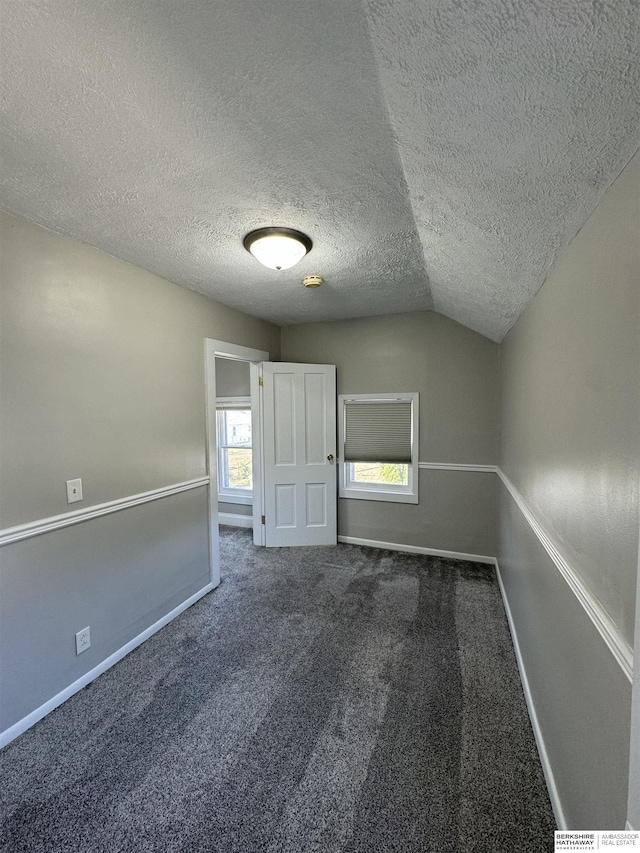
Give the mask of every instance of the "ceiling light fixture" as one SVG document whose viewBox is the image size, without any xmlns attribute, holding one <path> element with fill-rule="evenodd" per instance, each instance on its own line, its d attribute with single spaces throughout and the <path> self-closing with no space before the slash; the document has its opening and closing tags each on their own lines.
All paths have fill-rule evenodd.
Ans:
<svg viewBox="0 0 640 853">
<path fill-rule="evenodd" d="M 297 263 L 309 252 L 313 245 L 311 240 L 306 234 L 290 228 L 282 227 L 266 227 L 252 231 L 244 237 L 243 246 L 261 263 L 268 268 L 279 270 L 291 268 Z"/>
</svg>

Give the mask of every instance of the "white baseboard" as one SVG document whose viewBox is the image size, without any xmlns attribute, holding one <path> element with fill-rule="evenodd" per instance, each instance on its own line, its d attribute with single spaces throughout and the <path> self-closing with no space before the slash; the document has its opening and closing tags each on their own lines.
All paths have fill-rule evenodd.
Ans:
<svg viewBox="0 0 640 853">
<path fill-rule="evenodd" d="M 226 513 L 218 513 L 218 524 L 248 528 L 253 528 L 253 517 L 238 514 Z"/>
<path fill-rule="evenodd" d="M 0 748 L 5 746 L 40 720 L 77 692 L 86 686 L 102 674 L 170 622 L 207 593 L 214 589 L 213 584 L 210 583 L 200 590 L 145 630 L 80 678 L 46 702 L 41 706 L 0 734 Z"/>
<path fill-rule="evenodd" d="M 388 550 L 442 557 L 447 558 L 496 565 L 496 558 L 491 556 L 486 556 L 434 549 L 424 547 L 379 541 L 353 537 L 349 536 L 338 536 L 338 542 L 346 544 L 351 544 L 384 549 Z"/>
<path fill-rule="evenodd" d="M 500 572 L 497 560 L 495 564 L 497 578 L 511 635 L 523 690 L 534 735 L 552 807 L 556 821 L 559 830 L 567 830 L 568 826 L 556 784 L 538 719 L 521 652 L 514 622 Z"/>
</svg>

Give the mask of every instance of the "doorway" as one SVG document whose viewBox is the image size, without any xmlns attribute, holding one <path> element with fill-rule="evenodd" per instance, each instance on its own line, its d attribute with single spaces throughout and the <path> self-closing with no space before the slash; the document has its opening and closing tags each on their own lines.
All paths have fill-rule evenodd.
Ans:
<svg viewBox="0 0 640 853">
<path fill-rule="evenodd" d="M 212 339 L 205 339 L 206 424 L 206 444 L 207 468 L 209 479 L 209 530 L 211 582 L 215 588 L 220 582 L 219 519 L 218 492 L 218 452 L 217 423 L 218 399 L 216 373 L 216 359 L 223 359 L 238 362 L 246 362 L 249 366 L 249 404 L 251 411 L 252 441 L 251 455 L 252 461 L 252 510 L 253 536 L 254 544 L 261 545 L 264 535 L 261 521 L 262 507 L 261 436 L 261 417 L 259 401 L 259 364 L 269 359 L 269 352 L 240 346 L 226 342 Z"/>
<path fill-rule="evenodd" d="M 334 365 L 269 362 L 269 353 L 206 338 L 205 345 L 207 412 L 206 442 L 209 483 L 209 525 L 211 582 L 215 588 L 220 582 L 218 463 L 218 404 L 216 362 L 220 359 L 248 362 L 252 435 L 253 501 L 252 511 L 253 543 L 259 546 L 283 547 L 310 545 L 333 545 L 337 543 L 336 414 L 336 370 Z"/>
<path fill-rule="evenodd" d="M 250 363 L 242 360 L 222 358 L 218 356 L 215 361 L 216 381 L 217 488 L 218 496 L 219 524 L 223 524 L 251 528 L 252 524 L 253 487 L 252 482 L 252 427 L 250 385 Z"/>
</svg>

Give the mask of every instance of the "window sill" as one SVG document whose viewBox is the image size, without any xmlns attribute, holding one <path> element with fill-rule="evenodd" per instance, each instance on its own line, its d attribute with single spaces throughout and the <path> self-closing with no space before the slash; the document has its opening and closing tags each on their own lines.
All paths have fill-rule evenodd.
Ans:
<svg viewBox="0 0 640 853">
<path fill-rule="evenodd" d="M 360 489 L 340 488 L 339 495 L 340 498 L 386 502 L 418 504 L 419 502 L 417 494 L 407 492 L 379 491 L 372 489 Z"/>
<path fill-rule="evenodd" d="M 252 495 L 243 496 L 235 494 L 227 494 L 218 492 L 218 502 L 251 506 L 253 505 L 253 500 Z"/>
</svg>

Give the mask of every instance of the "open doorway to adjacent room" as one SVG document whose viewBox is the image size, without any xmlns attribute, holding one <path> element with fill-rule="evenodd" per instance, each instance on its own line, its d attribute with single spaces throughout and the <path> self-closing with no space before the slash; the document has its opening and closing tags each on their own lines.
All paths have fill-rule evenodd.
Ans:
<svg viewBox="0 0 640 853">
<path fill-rule="evenodd" d="M 254 544 L 262 544 L 262 526 L 260 522 L 262 512 L 261 439 L 259 393 L 259 363 L 269 360 L 269 353 L 217 340 L 205 339 L 205 356 L 207 404 L 207 463 L 209 478 L 209 525 L 211 577 L 213 586 L 220 584 L 219 523 L 233 521 L 253 528 Z"/>
<path fill-rule="evenodd" d="M 253 526 L 252 512 L 253 502 L 252 419 L 250 383 L 250 363 L 242 360 L 219 357 L 215 358 L 216 398 L 216 420 L 217 484 L 219 523 L 249 528 Z"/>
</svg>

